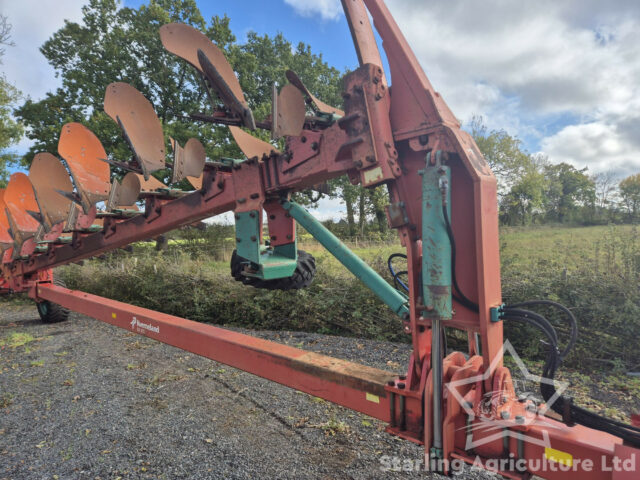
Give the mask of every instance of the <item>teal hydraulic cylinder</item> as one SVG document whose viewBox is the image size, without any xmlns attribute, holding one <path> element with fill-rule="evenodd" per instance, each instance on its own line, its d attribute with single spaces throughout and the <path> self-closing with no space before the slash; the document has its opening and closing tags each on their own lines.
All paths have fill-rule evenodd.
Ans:
<svg viewBox="0 0 640 480">
<path fill-rule="evenodd" d="M 402 317 L 409 313 L 406 297 L 391 286 L 388 282 L 348 248 L 305 209 L 296 203 L 291 201 L 283 202 L 283 206 L 296 221 L 302 226 L 321 244 L 351 272 L 369 288 L 385 303 L 395 312 Z"/>
<path fill-rule="evenodd" d="M 447 231 L 444 214 L 450 219 L 450 184 L 451 176 L 449 167 L 428 165 L 423 172 L 422 193 L 423 218 L 422 223 L 422 270 L 424 315 L 426 318 L 448 320 L 452 319 L 452 299 L 451 244 Z"/>
</svg>

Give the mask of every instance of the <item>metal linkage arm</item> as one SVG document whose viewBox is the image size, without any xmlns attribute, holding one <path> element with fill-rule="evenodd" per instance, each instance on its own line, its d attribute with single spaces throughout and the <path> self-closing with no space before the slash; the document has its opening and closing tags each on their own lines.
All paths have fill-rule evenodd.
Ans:
<svg viewBox="0 0 640 480">
<path fill-rule="evenodd" d="M 341 241 L 317 220 L 305 209 L 293 201 L 286 201 L 282 205 L 296 221 L 303 227 L 337 259 L 369 288 L 396 313 L 404 318 L 408 315 L 407 299 L 361 259 L 347 248 Z"/>
</svg>

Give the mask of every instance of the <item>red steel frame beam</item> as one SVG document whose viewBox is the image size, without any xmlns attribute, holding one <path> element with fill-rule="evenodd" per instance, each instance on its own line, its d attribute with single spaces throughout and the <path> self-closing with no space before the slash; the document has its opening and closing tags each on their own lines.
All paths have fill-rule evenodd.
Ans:
<svg viewBox="0 0 640 480">
<path fill-rule="evenodd" d="M 390 420 L 389 395 L 385 390 L 385 386 L 396 377 L 392 373 L 250 336 L 209 325 L 154 311 L 50 284 L 39 284 L 30 291 L 30 296 L 35 299 L 49 301 L 110 324 L 222 363 L 321 398 L 386 422 Z"/>
<path fill-rule="evenodd" d="M 51 246 L 47 252 L 0 265 L 0 283 L 3 276 L 12 290 L 28 290 L 36 301 L 48 300 L 78 312 L 325 399 L 390 423 L 389 431 L 424 445 L 428 453 L 434 427 L 430 422 L 432 382 L 430 366 L 431 322 L 428 305 L 421 305 L 420 259 L 422 222 L 420 170 L 424 168 L 426 155 L 441 152 L 452 171 L 452 226 L 457 241 L 460 288 L 480 306 L 477 313 L 455 303 L 455 316 L 447 325 L 481 335 L 483 356 L 468 360 L 478 373 L 487 371 L 502 348 L 502 323 L 490 321 L 489 309 L 501 304 L 496 181 L 473 140 L 460 126 L 440 95 L 434 90 L 382 0 L 342 0 L 362 67 L 345 77 L 345 117 L 323 130 L 305 130 L 304 136 L 287 138 L 287 155 L 274 154 L 259 161 L 249 160 L 229 171 L 206 169 L 202 190 L 177 199 L 148 198 L 145 213 L 128 220 L 106 219 L 102 232 L 91 234 L 75 232 L 72 244 Z M 403 246 L 407 248 L 411 314 L 403 326 L 412 336 L 414 351 L 406 379 L 378 370 L 218 328 L 52 285 L 50 268 L 92 256 L 162 233 L 184 224 L 227 211 L 261 210 L 266 203 L 345 173 L 365 187 L 386 184 L 396 214 L 392 226 L 397 229 Z M 582 427 L 570 427 L 543 419 L 526 430 L 534 438 L 548 433 L 563 450 L 589 458 L 622 454 L 629 457 L 638 450 L 623 447 L 619 438 Z M 465 451 L 464 422 L 468 418 L 453 401 L 444 411 L 445 458 L 454 457 L 473 460 Z M 509 393 L 510 375 L 503 369 L 504 383 L 496 383 L 497 375 L 489 376 L 476 385 L 476 402 L 485 393 Z M 382 39 L 394 85 L 387 87 L 365 4 Z M 573 472 L 558 475 L 543 472 L 546 478 L 626 478 L 615 473 L 611 476 Z M 496 439 L 478 452 L 485 458 L 499 458 L 503 452 L 502 439 Z M 522 451 L 525 458 L 539 458 L 544 453 L 534 446 Z M 524 407 L 511 397 L 503 407 L 515 411 Z M 516 478 L 520 475 L 502 470 L 502 474 Z M 399 404 L 405 406 L 401 417 Z M 508 427 L 518 432 L 518 425 Z"/>
</svg>

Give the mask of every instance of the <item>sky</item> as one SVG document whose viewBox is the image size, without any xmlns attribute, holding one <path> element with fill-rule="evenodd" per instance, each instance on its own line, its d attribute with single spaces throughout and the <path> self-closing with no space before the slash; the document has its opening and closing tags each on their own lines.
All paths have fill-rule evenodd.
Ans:
<svg viewBox="0 0 640 480">
<path fill-rule="evenodd" d="M 589 173 L 610 172 L 620 178 L 640 171 L 640 11 L 640 2 L 636 0 L 539 0 L 533 3 L 504 0 L 386 0 L 389 8 L 435 88 L 439 91 L 463 125 L 475 115 L 481 115 L 490 129 L 503 129 L 521 139 L 529 152 L 546 154 L 552 162 L 568 162 L 579 168 L 588 167 Z M 241 42 L 249 31 L 273 35 L 281 31 L 289 41 L 307 43 L 329 63 L 341 70 L 357 67 L 357 59 L 339 0 L 197 0 L 205 18 L 227 14 L 231 19 L 231 28 Z M 1 68 L 8 79 L 26 95 L 37 100 L 61 83 L 37 48 L 67 21 L 79 22 L 84 0 L 0 0 L 0 13 L 9 17 L 16 46 L 7 49 Z M 334 217 L 340 202 L 330 201 L 322 204 L 320 217 Z M 139 6 L 143 0 L 124 0 L 126 6 Z M 22 141 L 17 151 L 25 151 L 30 143 Z"/>
</svg>

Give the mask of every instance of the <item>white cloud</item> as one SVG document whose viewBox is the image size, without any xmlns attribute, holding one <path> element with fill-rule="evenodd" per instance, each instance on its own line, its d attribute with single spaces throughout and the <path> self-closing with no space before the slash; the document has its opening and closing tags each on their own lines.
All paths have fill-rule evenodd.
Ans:
<svg viewBox="0 0 640 480">
<path fill-rule="evenodd" d="M 579 168 L 588 167 L 590 173 L 610 171 L 620 178 L 637 173 L 640 169 L 640 148 L 638 144 L 640 140 L 637 136 L 633 137 L 628 136 L 623 127 L 622 122 L 601 120 L 592 122 L 566 126 L 555 134 L 542 140 L 542 151 L 548 154 L 553 161 L 570 163 Z M 640 120 L 640 114 L 634 120 L 637 125 Z"/>
<path fill-rule="evenodd" d="M 579 166 L 589 166 L 590 171 L 614 170 L 623 173 L 640 170 L 640 139 L 636 133 L 640 98 L 640 1 L 571 1 L 509 2 L 489 0 L 483 2 L 435 0 L 420 2 L 409 0 L 387 0 L 388 6 L 436 89 L 440 91 L 458 118 L 466 122 L 474 114 L 482 114 L 491 128 L 504 128 L 513 134 L 536 139 L 552 161 L 567 161 Z M 564 117 L 572 120 L 571 125 L 557 127 L 552 123 Z"/>
<path fill-rule="evenodd" d="M 61 84 L 60 79 L 55 77 L 54 70 L 39 51 L 40 46 L 56 31 L 64 25 L 64 19 L 78 23 L 82 18 L 81 9 L 86 0 L 23 0 L 19 1 L 9 0 L 0 0 L 0 12 L 8 17 L 8 21 L 12 24 L 11 36 L 15 46 L 6 48 L 5 54 L 2 60 L 2 70 L 8 81 L 21 91 L 24 97 L 30 97 L 36 100 L 45 96 L 46 92 L 55 90 Z M 19 152 L 25 152 L 34 142 L 24 137 L 14 149 Z"/>
<path fill-rule="evenodd" d="M 342 204 L 340 200 L 336 198 L 323 197 L 318 203 L 318 207 L 315 209 L 309 209 L 315 218 L 321 221 L 329 220 L 338 221 L 346 217 L 346 210 L 344 204 Z"/>
<path fill-rule="evenodd" d="M 342 14 L 342 7 L 339 0 L 284 0 L 286 4 L 290 5 L 299 14 L 304 17 L 312 17 L 319 15 L 322 20 L 337 20 Z"/>
<path fill-rule="evenodd" d="M 82 17 L 81 8 L 87 0 L 23 0 L 19 1 L 9 0 L 0 0 L 0 11 L 7 16 L 9 21 L 12 25 L 12 39 L 16 45 L 12 47 L 7 47 L 3 62 L 3 68 L 8 80 L 26 95 L 36 99 L 42 98 L 47 91 L 53 90 L 60 85 L 60 80 L 55 78 L 53 68 L 49 66 L 46 60 L 39 50 L 40 46 L 56 31 L 64 25 L 64 19 L 78 23 Z"/>
<path fill-rule="evenodd" d="M 470 1 L 431 0 L 427 2 L 412 0 L 386 0 L 387 5 L 436 89 L 441 92 L 456 116 L 465 123 L 475 114 L 482 115 L 490 128 L 504 129 L 529 141 L 533 149 L 541 148 L 553 162 L 565 161 L 580 167 L 587 166 L 591 172 L 611 170 L 621 175 L 640 170 L 640 135 L 636 135 L 640 108 L 640 3 L 636 0 L 582 0 L 523 2 L 507 2 L 503 0 Z M 302 0 L 284 0 L 301 14 L 307 16 L 319 15 L 323 18 L 339 18 L 341 10 L 338 0 L 317 2 Z"/>
</svg>

